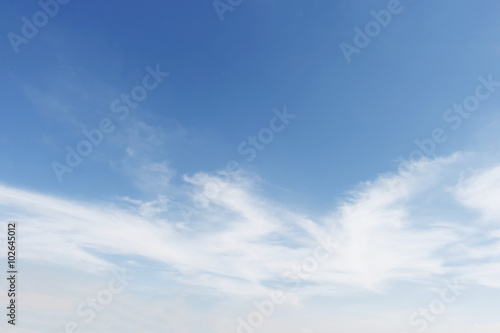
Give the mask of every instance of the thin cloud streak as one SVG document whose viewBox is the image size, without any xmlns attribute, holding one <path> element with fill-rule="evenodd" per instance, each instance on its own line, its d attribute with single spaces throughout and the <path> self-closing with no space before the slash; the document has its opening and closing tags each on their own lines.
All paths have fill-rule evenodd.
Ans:
<svg viewBox="0 0 500 333">
<path fill-rule="evenodd" d="M 413 206 L 422 204 L 427 196 L 439 194 L 457 202 L 465 212 L 476 211 L 485 221 L 500 220 L 494 201 L 500 184 L 499 167 L 480 171 L 468 180 L 461 179 L 458 172 L 463 155 L 455 155 L 448 158 L 420 161 L 404 174 L 386 174 L 359 186 L 321 221 L 312 221 L 302 214 L 277 203 L 269 202 L 258 192 L 256 181 L 248 176 L 242 175 L 225 184 L 224 189 L 196 219 L 192 225 L 179 223 L 166 195 L 150 202 L 127 198 L 108 203 L 77 202 L 1 185 L 0 198 L 10 209 L 2 213 L 2 218 L 19 220 L 24 244 L 22 255 L 24 259 L 47 262 L 93 273 L 97 273 L 116 268 L 116 263 L 105 256 L 138 256 L 158 263 L 177 282 L 211 288 L 233 295 L 264 293 L 270 290 L 264 281 L 280 282 L 283 272 L 308 255 L 321 238 L 331 235 L 340 246 L 334 256 L 320 268 L 297 293 L 305 295 L 338 291 L 340 286 L 373 291 L 379 292 L 393 281 L 427 282 L 442 276 L 459 275 L 491 287 L 500 287 L 486 276 L 498 268 L 500 248 L 497 230 L 487 235 L 472 221 L 465 220 L 442 222 L 442 218 L 432 218 L 436 207 L 418 206 L 429 213 L 425 220 L 413 215 Z M 218 176 L 201 173 L 186 178 L 192 187 L 189 193 L 194 196 Z M 475 246 L 466 240 L 473 235 L 480 241 L 494 238 L 494 243 L 487 246 Z M 466 254 L 467 262 L 456 265 L 457 256 L 449 253 Z M 492 200 L 476 201 L 477 194 Z M 483 258 L 495 258 L 494 262 L 482 263 Z M 452 179 L 454 184 L 443 183 L 441 178 Z M 456 189 L 451 192 L 444 190 L 448 185 Z M 449 177 L 451 171 L 456 177 Z"/>
</svg>

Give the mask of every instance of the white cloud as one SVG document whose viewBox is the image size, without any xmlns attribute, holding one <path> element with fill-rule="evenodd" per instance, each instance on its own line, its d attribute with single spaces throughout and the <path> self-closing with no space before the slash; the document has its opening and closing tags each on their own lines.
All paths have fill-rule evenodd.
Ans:
<svg viewBox="0 0 500 333">
<path fill-rule="evenodd" d="M 461 203 L 466 206 L 480 211 L 484 219 L 488 221 L 500 224 L 500 165 L 489 169 L 483 170 L 478 172 L 470 178 L 462 180 L 456 188 L 455 194 Z"/>
<path fill-rule="evenodd" d="M 263 286 L 264 281 L 280 280 L 283 272 L 310 255 L 319 238 L 331 235 L 340 246 L 334 256 L 311 276 L 300 292 L 309 294 L 338 290 L 339 286 L 348 286 L 370 290 L 379 290 L 392 281 L 410 280 L 424 282 L 446 274 L 459 274 L 461 266 L 448 266 L 460 252 L 466 252 L 470 260 L 498 254 L 498 243 L 484 247 L 475 246 L 472 251 L 466 238 L 473 234 L 481 240 L 483 236 L 477 227 L 464 228 L 465 221 L 442 222 L 442 210 L 437 218 L 433 216 L 437 205 L 420 205 L 429 196 L 439 195 L 452 197 L 440 180 L 441 175 L 457 169 L 458 156 L 450 158 L 418 162 L 410 173 L 381 175 L 375 181 L 362 184 L 322 221 L 312 221 L 300 213 L 260 196 L 251 177 L 240 175 L 229 181 L 218 176 L 201 173 L 185 179 L 193 186 L 192 195 L 199 195 L 205 184 L 215 180 L 225 184 L 224 188 L 190 224 L 182 224 L 167 195 L 152 201 L 123 198 L 117 202 L 99 204 L 73 201 L 5 186 L 0 186 L 0 200 L 9 206 L 10 210 L 2 213 L 3 218 L 13 218 L 19 221 L 25 245 L 23 256 L 29 259 L 47 261 L 81 270 L 95 272 L 111 269 L 115 264 L 104 255 L 138 256 L 158 262 L 177 282 L 214 288 L 229 294 L 265 293 L 268 288 Z M 461 182 L 456 194 L 465 206 L 462 210 L 479 207 L 489 220 L 497 210 L 493 199 L 498 188 L 491 184 L 498 179 L 498 167 Z M 497 286 L 490 281 L 477 269 L 476 281 L 491 286 Z M 492 196 L 483 201 L 474 200 L 476 196 L 484 196 L 485 191 Z M 494 270 L 497 264 L 490 264 L 489 269 Z M 165 166 L 160 164 L 159 169 L 162 173 Z M 415 215 L 415 205 L 421 213 Z"/>
</svg>

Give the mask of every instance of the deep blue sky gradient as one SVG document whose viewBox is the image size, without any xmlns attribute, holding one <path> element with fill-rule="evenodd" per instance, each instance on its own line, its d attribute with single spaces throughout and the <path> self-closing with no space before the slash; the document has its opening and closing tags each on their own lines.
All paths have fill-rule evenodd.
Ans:
<svg viewBox="0 0 500 333">
<path fill-rule="evenodd" d="M 171 74 L 111 136 L 122 133 L 131 118 L 167 131 L 182 128 L 189 139 L 173 140 L 164 151 L 158 151 L 157 158 L 167 160 L 179 175 L 220 169 L 229 159 L 244 160 L 236 151 L 238 144 L 268 124 L 273 108 L 283 109 L 299 116 L 249 165 L 243 163 L 244 167 L 259 174 L 269 185 L 267 190 L 310 208 L 327 205 L 358 182 L 395 169 L 398 155 L 407 156 L 415 147 L 413 140 L 427 138 L 435 127 L 449 127 L 441 118 L 445 110 L 474 91 L 479 75 L 498 74 L 499 40 L 498 1 L 485 1 L 481 5 L 465 1 L 402 1 L 403 11 L 348 65 L 339 47 L 340 42 L 352 43 L 354 26 L 363 27 L 371 18 L 370 11 L 385 9 L 388 1 L 246 1 L 225 16 L 221 23 L 210 1 L 84 2 L 74 0 L 60 8 L 60 13 L 26 45 L 21 45 L 19 54 L 14 53 L 6 36 L 9 31 L 19 33 L 22 16 L 29 16 L 40 9 L 37 4 L 10 1 L 0 5 L 3 19 L 0 24 L 2 33 L 0 69 L 3 119 L 0 125 L 1 182 L 71 196 L 93 197 L 116 195 L 140 195 L 129 180 L 106 163 L 106 156 L 117 160 L 125 153 L 107 140 L 93 153 L 104 155 L 104 159 L 89 158 L 60 184 L 49 167 L 53 160 L 63 161 L 66 145 L 75 146 L 80 139 L 82 127 L 91 129 L 104 117 L 115 116 L 109 112 L 110 102 L 141 82 L 146 66 L 158 65 Z M 438 155 L 445 155 L 467 146 L 471 133 L 499 100 L 495 95 L 458 130 L 450 133 L 450 140 L 436 148 Z M 26 99 L 28 87 L 51 99 L 47 106 Z M 498 33 L 485 35 L 484 30 Z"/>
</svg>

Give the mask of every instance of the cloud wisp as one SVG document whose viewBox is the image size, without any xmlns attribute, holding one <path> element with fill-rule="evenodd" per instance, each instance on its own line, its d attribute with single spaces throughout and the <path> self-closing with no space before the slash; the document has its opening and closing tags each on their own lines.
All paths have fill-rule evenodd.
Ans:
<svg viewBox="0 0 500 333">
<path fill-rule="evenodd" d="M 497 268 L 500 251 L 500 229 L 494 229 L 500 214 L 495 201 L 500 183 L 499 166 L 481 171 L 466 179 L 460 178 L 459 168 L 463 156 L 455 155 L 448 158 L 420 161 L 403 174 L 384 174 L 373 181 L 361 184 L 322 219 L 314 221 L 300 213 L 277 203 L 268 201 L 259 193 L 255 180 L 242 174 L 229 182 L 206 210 L 189 224 L 180 222 L 178 216 L 168 213 L 173 209 L 167 196 L 151 202 L 129 199 L 105 203 L 77 202 L 1 185 L 0 199 L 10 210 L 2 212 L 2 218 L 19 220 L 25 246 L 22 254 L 25 259 L 50 262 L 79 270 L 96 273 L 117 267 L 106 255 L 137 256 L 159 263 L 179 283 L 213 288 L 231 294 L 267 292 L 274 285 L 284 284 L 283 272 L 309 254 L 317 244 L 330 237 L 339 245 L 336 254 L 321 267 L 297 292 L 307 294 L 344 291 L 349 288 L 379 291 L 391 281 L 429 282 L 439 276 L 462 275 L 492 287 L 500 287 L 487 277 L 487 271 Z M 193 197 L 203 189 L 204 184 L 215 180 L 216 175 L 200 173 L 189 178 Z M 448 214 L 446 205 L 477 216 L 475 220 L 456 219 L 457 214 Z M 484 222 L 488 225 L 489 231 L 482 229 Z M 437 203 L 431 198 L 442 198 Z M 474 236 L 474 245 L 469 239 Z M 450 171 L 457 177 L 450 177 Z"/>
</svg>

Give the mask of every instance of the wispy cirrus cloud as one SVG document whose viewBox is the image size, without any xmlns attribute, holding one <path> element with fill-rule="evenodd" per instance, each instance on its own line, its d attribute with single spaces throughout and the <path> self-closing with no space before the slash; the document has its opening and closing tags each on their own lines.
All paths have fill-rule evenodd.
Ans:
<svg viewBox="0 0 500 333">
<path fill-rule="evenodd" d="M 447 158 L 421 161 L 405 174 L 384 174 L 373 181 L 364 183 L 355 189 L 321 220 L 315 221 L 282 203 L 270 201 L 259 192 L 255 179 L 243 174 L 230 180 L 221 178 L 216 174 L 201 173 L 185 178 L 190 189 L 184 196 L 197 196 L 206 183 L 213 181 L 226 182 L 223 189 L 191 224 L 181 223 L 167 193 L 152 202 L 130 198 L 101 203 L 74 201 L 5 186 L 0 187 L 0 198 L 11 210 L 1 213 L 4 219 L 11 218 L 21 221 L 23 238 L 27 244 L 22 253 L 26 259 L 47 261 L 80 270 L 97 272 L 110 269 L 116 265 L 106 255 L 138 256 L 155 262 L 166 270 L 173 272 L 174 279 L 181 283 L 214 288 L 230 294 L 244 293 L 245 286 L 264 292 L 265 281 L 280 282 L 283 272 L 308 254 L 321 238 L 331 236 L 340 246 L 334 256 L 303 286 L 304 292 L 322 292 L 348 286 L 358 289 L 378 290 L 392 281 L 424 282 L 448 274 L 460 274 L 460 266 L 450 266 L 454 256 L 442 255 L 451 248 L 461 252 L 466 247 L 471 259 L 498 255 L 499 245 L 477 246 L 466 241 L 472 234 L 479 240 L 491 240 L 493 234 L 484 234 L 474 221 L 445 219 L 446 211 L 439 210 L 440 203 L 428 203 L 428 197 L 447 196 L 450 201 L 457 201 L 461 210 L 477 209 L 488 220 L 496 219 L 498 211 L 494 203 L 499 181 L 498 167 L 481 171 L 469 179 L 461 180 L 459 175 L 460 155 Z M 486 190 L 490 200 L 476 201 L 476 197 L 483 197 Z M 451 193 L 444 188 L 456 184 L 456 190 Z M 415 213 L 414 206 L 419 206 L 419 214 Z M 450 171 L 455 173 L 456 177 L 450 177 Z"/>
<path fill-rule="evenodd" d="M 105 276 L 113 270 L 124 266 L 131 271 L 154 271 L 156 282 L 176 287 L 162 292 L 166 300 L 150 303 L 169 311 L 181 311 L 184 306 L 185 317 L 173 316 L 168 327 L 189 330 L 185 319 L 197 313 L 185 297 L 174 294 L 173 289 L 195 294 L 198 303 L 204 297 L 218 304 L 204 319 L 213 327 L 224 327 L 233 331 L 234 322 L 227 314 L 234 313 L 235 317 L 247 310 L 233 300 L 264 297 L 277 288 L 287 291 L 287 304 L 282 311 L 292 311 L 288 306 L 304 306 L 310 299 L 328 295 L 334 299 L 361 293 L 376 295 L 391 294 L 401 282 L 422 288 L 439 287 L 443 280 L 457 277 L 469 284 L 499 289 L 498 276 L 500 261 L 500 228 L 493 222 L 499 220 L 494 195 L 499 187 L 498 165 L 470 170 L 466 162 L 474 155 L 456 154 L 447 158 L 420 161 L 402 173 L 388 173 L 360 184 L 337 203 L 323 218 L 313 219 L 284 203 L 272 200 L 262 194 L 258 178 L 242 171 L 229 180 L 216 173 L 199 173 L 183 177 L 185 184 L 179 187 L 171 186 L 159 192 L 149 187 L 156 199 L 122 197 L 104 202 L 70 200 L 4 185 L 0 185 L 0 201 L 9 208 L 0 212 L 2 220 L 18 220 L 22 244 L 21 258 L 26 263 L 53 267 L 55 286 L 58 272 L 63 269 L 87 276 Z M 305 278 L 298 289 L 289 290 L 283 276 L 284 271 L 292 271 L 327 237 L 338 245 L 333 255 Z M 202 193 L 206 184 L 215 181 L 223 185 L 220 193 L 211 200 L 209 206 L 187 223 L 179 215 L 174 201 L 188 200 Z M 53 306 L 44 310 L 37 308 L 38 300 L 48 298 L 36 288 L 37 292 L 24 295 L 30 310 L 41 315 L 62 307 L 70 311 L 82 296 L 73 291 L 64 296 L 59 293 L 50 293 Z M 121 309 L 112 310 L 112 316 L 124 317 L 124 303 L 131 307 L 145 297 L 157 300 L 157 289 L 153 285 L 148 288 L 142 281 L 140 294 L 123 296 Z M 264 331 L 287 326 L 278 316 L 267 323 Z M 380 318 L 408 318 L 408 313 L 379 312 Z M 373 319 L 382 328 L 406 327 L 397 321 L 391 323 Z M 336 326 L 350 333 L 355 327 L 351 323 L 343 325 L 339 317 Z M 338 313 L 349 312 L 352 305 L 341 305 Z M 128 321 L 123 330 L 133 330 L 133 323 Z M 325 327 L 312 325 L 316 331 L 323 332 Z M 173 303 L 180 305 L 175 310 L 166 306 Z M 367 309 L 355 308 L 358 315 Z M 148 311 L 135 309 L 145 316 Z"/>
</svg>

